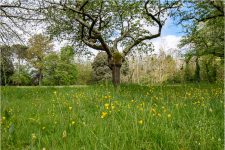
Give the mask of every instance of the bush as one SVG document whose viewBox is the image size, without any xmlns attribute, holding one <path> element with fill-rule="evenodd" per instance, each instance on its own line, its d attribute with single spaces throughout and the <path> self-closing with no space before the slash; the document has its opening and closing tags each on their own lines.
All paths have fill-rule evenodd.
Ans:
<svg viewBox="0 0 225 150">
<path fill-rule="evenodd" d="M 31 85 L 31 80 L 32 82 L 31 78 L 30 74 L 29 74 L 27 69 L 23 67 L 21 67 L 20 70 L 16 70 L 16 71 L 10 78 L 11 82 L 12 80 L 13 85 Z"/>
</svg>

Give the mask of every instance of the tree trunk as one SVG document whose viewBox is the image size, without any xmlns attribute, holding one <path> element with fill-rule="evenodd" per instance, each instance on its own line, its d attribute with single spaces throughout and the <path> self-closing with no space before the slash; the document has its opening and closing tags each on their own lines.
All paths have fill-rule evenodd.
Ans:
<svg viewBox="0 0 225 150">
<path fill-rule="evenodd" d="M 196 82 L 200 82 L 200 69 L 199 60 L 197 59 L 199 59 L 197 56 L 196 60 L 195 64 L 196 62 L 195 75 L 195 80 Z"/>
<path fill-rule="evenodd" d="M 140 83 L 139 80 L 140 77 L 139 72 L 139 57 L 137 57 L 137 69 L 136 67 L 137 71 L 137 77 L 136 75 L 137 79 L 137 83 L 139 84 Z"/>
<path fill-rule="evenodd" d="M 4 81 L 4 85 L 6 86 L 7 85 L 6 76 L 5 66 L 3 64 L 2 68 L 3 67 Z"/>
<path fill-rule="evenodd" d="M 43 77 L 42 73 L 42 69 L 39 70 L 38 83 L 40 87 L 42 84 L 42 77 Z"/>
<path fill-rule="evenodd" d="M 112 82 L 115 88 L 120 85 L 120 71 L 122 64 L 122 56 L 119 52 L 115 52 L 112 57 L 108 57 L 108 62 L 109 66 L 112 71 Z"/>
<path fill-rule="evenodd" d="M 210 82 L 211 81 L 209 71 L 208 63 L 205 64 L 207 77 L 208 82 Z"/>
<path fill-rule="evenodd" d="M 121 65 L 120 64 L 116 64 L 112 66 L 112 82 L 115 87 L 117 87 L 120 83 L 120 73 Z"/>
<path fill-rule="evenodd" d="M 19 57 L 18 62 L 18 73 L 20 78 L 20 65 L 21 67 L 20 63 L 21 65 L 20 59 Z"/>
</svg>

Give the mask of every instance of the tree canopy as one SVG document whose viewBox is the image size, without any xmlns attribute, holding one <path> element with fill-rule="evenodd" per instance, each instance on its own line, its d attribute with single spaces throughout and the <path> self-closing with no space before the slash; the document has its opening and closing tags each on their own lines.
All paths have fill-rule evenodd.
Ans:
<svg viewBox="0 0 225 150">
<path fill-rule="evenodd" d="M 181 24 L 185 34 L 180 43 L 180 49 L 185 49 L 185 69 L 187 73 L 195 67 L 195 78 L 199 81 L 201 72 L 205 69 L 208 77 L 210 71 L 218 67 L 218 60 L 223 60 L 224 56 L 224 31 L 224 13 L 224 4 L 222 1 L 208 0 L 201 1 L 191 0 L 157 0 L 153 1 L 149 0 L 79 0 L 75 1 L 65 0 L 39 0 L 35 1 L 31 0 L 18 0 L 4 1 L 0 4 L 0 42 L 8 45 L 1 45 L 1 73 L 5 76 L 2 76 L 2 84 L 7 84 L 13 81 L 16 84 L 25 83 L 24 76 L 34 73 L 32 78 L 36 78 L 40 84 L 44 75 L 50 77 L 52 70 L 58 78 L 65 78 L 69 74 L 74 74 L 73 82 L 68 84 L 75 83 L 76 70 L 75 63 L 73 57 L 82 54 L 87 55 L 90 48 L 106 54 L 107 63 L 105 62 L 111 71 L 112 78 L 114 85 L 119 85 L 120 81 L 120 74 L 122 65 L 126 58 L 132 55 L 137 61 L 136 66 L 139 71 L 143 67 L 139 64 L 141 57 L 137 59 L 138 55 L 143 53 L 144 58 L 152 52 L 151 40 L 161 36 L 161 33 L 167 19 L 171 16 L 177 24 Z M 18 43 L 18 39 L 22 39 L 25 33 L 34 34 L 30 32 L 31 27 L 39 22 L 48 30 L 44 29 L 50 37 L 37 34 L 31 37 L 26 45 L 14 44 L 14 42 Z M 60 50 L 60 54 L 52 51 L 52 38 L 57 38 L 57 40 L 66 40 L 68 45 Z M 24 62 L 32 66 L 29 70 L 24 66 Z M 211 59 L 215 65 L 208 65 Z M 68 72 L 72 67 L 75 72 Z M 63 80 L 62 85 L 67 82 Z M 136 71 L 137 76 L 140 72 Z M 91 71 L 88 72 L 90 77 Z M 16 74 L 11 78 L 12 74 Z M 154 58 L 161 59 L 159 57 Z M 171 59 L 177 60 L 171 57 Z"/>
<path fill-rule="evenodd" d="M 224 17 L 224 6 L 223 2 L 219 0 L 217 1 L 209 1 L 211 0 L 201 1 L 187 0 L 182 3 L 184 7 L 181 7 L 172 13 L 173 18 L 179 18 L 177 23 L 182 24 L 183 27 L 186 34 L 181 41 L 180 47 L 187 47 L 189 50 L 188 54 L 193 55 L 198 55 L 199 56 L 211 54 L 215 56 L 223 58 L 224 56 L 224 31 Z"/>
<path fill-rule="evenodd" d="M 125 59 L 125 56 L 138 45 L 144 42 L 158 37 L 161 35 L 161 31 L 167 17 L 165 17 L 167 10 L 176 7 L 177 2 L 173 2 L 165 1 L 163 4 L 159 1 L 138 1 L 134 0 L 130 1 L 122 0 L 109 1 L 97 0 L 86 0 L 84 1 L 62 1 L 58 2 L 46 1 L 48 8 L 43 12 L 48 18 L 50 25 L 48 29 L 49 33 L 54 36 L 60 36 L 70 40 L 76 45 L 84 45 L 99 51 L 103 51 L 107 53 L 108 57 L 108 66 L 114 71 L 113 76 L 115 77 L 113 81 L 116 85 L 120 82 L 119 69 Z M 157 28 L 156 31 L 149 30 L 153 27 Z M 116 67 L 119 67 L 117 70 Z"/>
<path fill-rule="evenodd" d="M 39 84 L 40 86 L 43 77 L 43 73 L 42 72 L 44 67 L 43 60 L 46 54 L 50 52 L 52 50 L 52 46 L 51 42 L 49 38 L 41 34 L 36 34 L 38 35 L 35 35 L 29 39 L 29 43 L 28 45 L 29 47 L 27 51 L 27 61 L 31 63 L 32 65 L 36 70 L 35 77 L 36 75 Z"/>
</svg>

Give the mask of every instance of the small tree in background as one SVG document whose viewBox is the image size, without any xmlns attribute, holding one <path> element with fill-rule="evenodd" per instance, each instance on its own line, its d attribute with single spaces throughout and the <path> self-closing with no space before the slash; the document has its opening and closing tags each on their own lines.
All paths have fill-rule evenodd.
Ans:
<svg viewBox="0 0 225 150">
<path fill-rule="evenodd" d="M 74 50 L 75 49 L 71 46 L 64 46 L 66 47 L 62 47 L 60 51 L 60 59 L 65 62 L 69 63 L 73 63 L 72 62 L 74 58 L 74 53 L 75 55 Z"/>
<path fill-rule="evenodd" d="M 29 45 L 28 43 L 29 48 L 27 50 L 27 61 L 31 64 L 34 69 L 35 67 L 35 78 L 37 78 L 38 83 L 40 86 L 42 81 L 43 75 L 43 67 L 44 69 L 43 61 L 44 57 L 52 50 L 52 46 L 51 42 L 48 37 L 43 36 L 45 35 L 39 34 L 37 34 L 35 35 L 29 39 Z"/>
<path fill-rule="evenodd" d="M 112 73 L 109 67 L 108 68 L 107 55 L 105 52 L 101 52 L 99 53 L 98 53 L 93 62 L 92 65 L 93 72 L 92 73 L 92 80 L 93 82 L 108 81 L 112 79 Z M 123 76 L 126 76 L 127 75 L 129 70 L 128 65 L 127 61 L 126 63 L 125 61 L 123 65 L 122 64 L 121 72 Z"/>
<path fill-rule="evenodd" d="M 29 69 L 25 66 L 23 65 L 21 65 L 19 69 L 18 68 L 10 78 L 10 81 L 11 79 L 13 85 L 29 85 L 33 84 L 30 82 L 32 81 L 31 76 L 29 73 Z"/>
<path fill-rule="evenodd" d="M 90 62 L 85 62 L 87 63 L 78 63 L 76 64 L 77 70 L 77 82 L 75 83 L 83 85 L 84 84 L 90 84 L 92 79 L 92 76 L 93 72 L 92 67 Z"/>
<path fill-rule="evenodd" d="M 43 83 L 46 85 L 73 85 L 76 83 L 77 75 L 77 71 L 76 66 L 73 62 L 73 58 L 74 54 L 73 48 L 69 46 L 67 46 L 62 48 L 59 55 L 57 53 L 53 52 L 47 55 L 44 59 L 43 81 Z"/>
<path fill-rule="evenodd" d="M 13 53 L 10 47 L 11 46 L 3 45 L 1 46 L 0 47 L 0 59 L 1 67 L 0 65 L 1 73 L 1 85 L 8 85 L 10 81 L 10 76 L 12 76 L 14 72 L 13 60 L 12 55 L 13 57 Z"/>
</svg>

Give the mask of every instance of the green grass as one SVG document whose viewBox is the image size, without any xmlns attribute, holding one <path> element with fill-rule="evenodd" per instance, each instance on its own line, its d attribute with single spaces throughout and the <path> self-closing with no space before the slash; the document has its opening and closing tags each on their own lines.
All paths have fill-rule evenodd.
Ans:
<svg viewBox="0 0 225 150">
<path fill-rule="evenodd" d="M 1 144 L 2 150 L 19 149 L 37 149 L 68 150 L 81 149 L 90 150 L 94 149 L 99 150 L 105 149 L 116 150 L 161 150 L 193 150 L 197 149 L 204 150 L 222 150 L 224 141 L 224 124 L 223 112 L 224 108 L 223 93 L 223 85 L 206 84 L 202 85 L 159 86 L 154 86 L 122 85 L 119 92 L 115 92 L 111 86 L 66 87 L 59 88 L 53 87 L 46 88 L 40 87 L 23 88 L 15 87 L 2 87 L 1 92 Z"/>
</svg>

